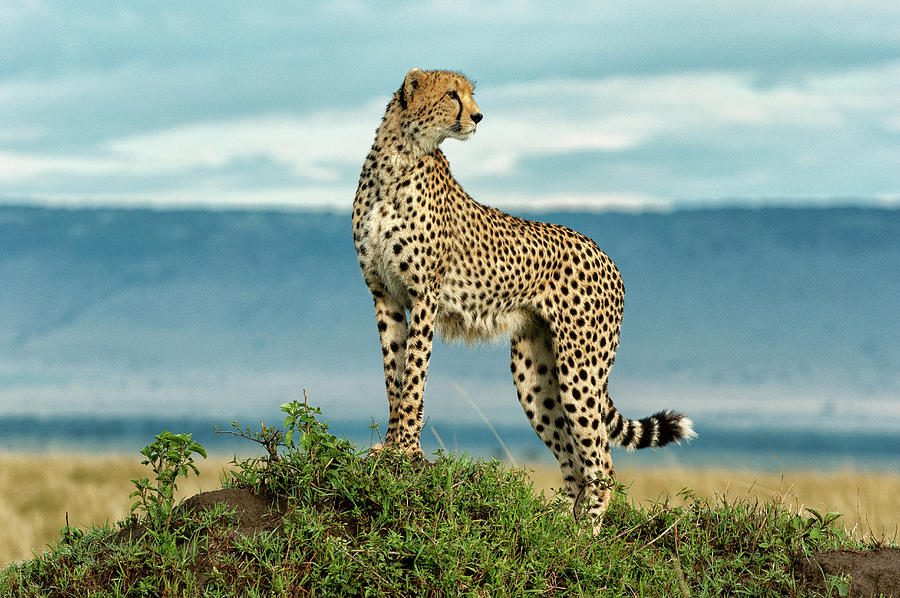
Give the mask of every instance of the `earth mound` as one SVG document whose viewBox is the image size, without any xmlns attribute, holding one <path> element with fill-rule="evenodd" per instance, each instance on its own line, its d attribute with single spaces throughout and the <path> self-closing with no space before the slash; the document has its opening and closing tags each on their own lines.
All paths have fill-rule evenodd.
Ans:
<svg viewBox="0 0 900 598">
<path fill-rule="evenodd" d="M 825 575 L 848 575 L 852 580 L 849 596 L 853 598 L 867 598 L 880 596 L 900 598 L 900 548 L 882 548 L 868 551 L 840 550 L 815 553 L 811 559 L 799 561 L 796 566 L 798 575 L 813 587 L 827 592 L 824 580 Z M 248 489 L 229 488 L 198 494 L 188 499 L 179 507 L 189 512 L 203 511 L 218 503 L 225 503 L 229 509 L 234 510 L 238 525 L 236 533 L 246 536 L 251 536 L 273 529 L 279 524 L 282 514 L 280 506 L 271 500 L 254 494 Z"/>
</svg>

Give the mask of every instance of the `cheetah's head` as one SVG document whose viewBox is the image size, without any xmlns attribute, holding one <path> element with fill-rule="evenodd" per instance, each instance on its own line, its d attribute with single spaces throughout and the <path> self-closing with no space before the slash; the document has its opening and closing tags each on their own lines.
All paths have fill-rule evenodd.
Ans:
<svg viewBox="0 0 900 598">
<path fill-rule="evenodd" d="M 415 67 L 406 75 L 403 85 L 397 93 L 402 113 L 402 125 L 405 132 L 427 151 L 433 151 L 447 137 L 465 140 L 472 136 L 483 116 L 473 99 L 474 85 L 460 74 L 446 71 L 423 71 Z"/>
</svg>

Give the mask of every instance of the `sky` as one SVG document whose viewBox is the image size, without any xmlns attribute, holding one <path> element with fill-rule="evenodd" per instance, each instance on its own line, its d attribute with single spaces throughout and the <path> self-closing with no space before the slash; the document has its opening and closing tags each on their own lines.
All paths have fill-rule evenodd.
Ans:
<svg viewBox="0 0 900 598">
<path fill-rule="evenodd" d="M 476 100 L 485 116 L 472 140 L 444 142 L 455 175 L 474 198 L 498 207 L 658 210 L 711 205 L 900 205 L 900 2 L 804 0 L 694 2 L 690 0 L 548 3 L 519 1 L 481 2 L 117 2 L 83 0 L 78 3 L 6 0 L 0 3 L 0 202 L 104 206 L 350 208 L 361 166 L 388 99 L 411 67 L 457 70 L 477 81 Z"/>
</svg>

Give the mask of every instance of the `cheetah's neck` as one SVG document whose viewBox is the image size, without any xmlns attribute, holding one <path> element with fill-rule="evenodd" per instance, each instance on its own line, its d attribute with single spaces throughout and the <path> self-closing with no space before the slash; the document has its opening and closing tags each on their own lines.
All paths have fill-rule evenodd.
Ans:
<svg viewBox="0 0 900 598">
<path fill-rule="evenodd" d="M 404 123 L 398 95 L 395 95 L 389 103 L 381 124 L 378 129 L 373 147 L 373 151 L 389 156 L 392 161 L 398 165 L 413 164 L 425 156 L 437 152 L 438 144 L 426 144 L 412 135 L 411 126 L 415 131 L 415 124 Z"/>
</svg>

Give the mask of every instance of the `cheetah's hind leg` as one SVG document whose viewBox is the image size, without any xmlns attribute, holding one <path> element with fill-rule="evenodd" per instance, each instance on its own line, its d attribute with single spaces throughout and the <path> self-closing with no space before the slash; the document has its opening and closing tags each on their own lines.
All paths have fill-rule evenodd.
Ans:
<svg viewBox="0 0 900 598">
<path fill-rule="evenodd" d="M 583 501 L 585 486 L 583 482 L 581 469 L 576 466 L 572 452 L 571 424 L 559 400 L 560 393 L 556 369 L 556 357 L 549 328 L 544 322 L 538 321 L 511 339 L 511 370 L 520 402 L 530 423 L 543 442 L 554 454 L 559 462 L 568 498 L 572 502 L 577 514 Z"/>
</svg>

